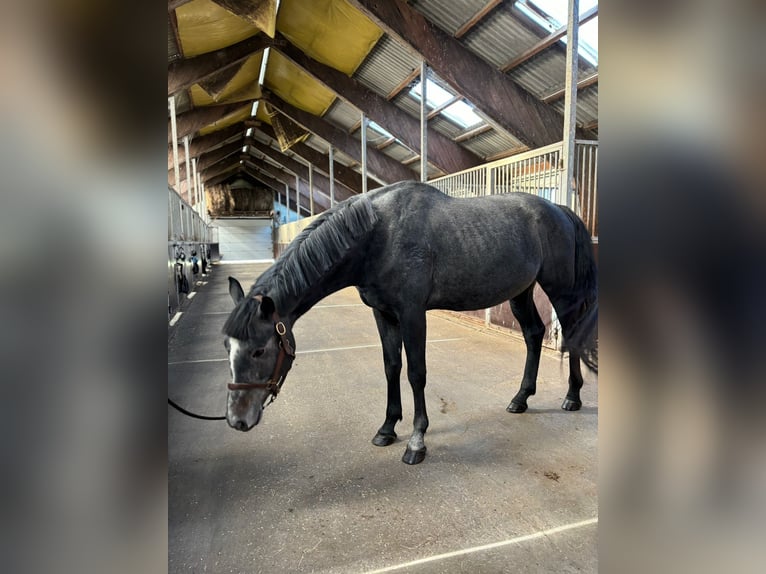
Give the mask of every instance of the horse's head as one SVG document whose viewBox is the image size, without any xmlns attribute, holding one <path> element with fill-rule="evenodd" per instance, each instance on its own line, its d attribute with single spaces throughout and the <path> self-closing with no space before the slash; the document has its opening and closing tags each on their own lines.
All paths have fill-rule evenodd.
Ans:
<svg viewBox="0 0 766 574">
<path fill-rule="evenodd" d="M 294 358 L 294 339 L 288 323 L 279 317 L 272 299 L 266 296 L 257 295 L 245 298 L 244 291 L 237 280 L 229 277 L 229 292 L 236 305 L 223 328 L 227 336 L 224 343 L 228 353 L 232 382 L 228 384 L 227 421 L 232 428 L 247 432 L 260 421 L 266 401 L 271 397 L 276 397 Z"/>
</svg>

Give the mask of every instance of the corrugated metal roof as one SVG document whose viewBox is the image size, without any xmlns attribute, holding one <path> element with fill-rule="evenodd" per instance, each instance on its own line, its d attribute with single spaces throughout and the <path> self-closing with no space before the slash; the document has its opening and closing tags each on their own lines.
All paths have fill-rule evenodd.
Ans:
<svg viewBox="0 0 766 574">
<path fill-rule="evenodd" d="M 486 5 L 487 0 L 419 0 L 413 3 L 413 7 L 446 32 L 453 36 L 461 26 Z"/>
<path fill-rule="evenodd" d="M 578 91 L 577 100 L 577 105 L 576 120 L 578 124 L 585 125 L 598 119 L 598 85 L 596 84 Z M 562 114 L 564 113 L 565 100 L 562 98 L 551 104 L 552 107 Z"/>
<path fill-rule="evenodd" d="M 414 57 L 408 49 L 402 46 L 388 36 L 384 36 L 370 53 L 366 59 L 357 70 L 353 77 L 367 87 L 380 95 L 385 97 L 395 89 L 414 69 L 420 69 L 420 60 Z"/>
<path fill-rule="evenodd" d="M 519 150 L 525 147 L 518 140 L 500 131 L 494 129 L 481 134 L 464 142 L 463 145 L 480 157 L 485 159 L 494 155 L 512 150 Z"/>
<path fill-rule="evenodd" d="M 516 68 L 510 71 L 509 74 L 513 80 L 540 99 L 547 95 L 551 92 L 564 87 L 566 76 L 566 56 L 562 49 L 552 48 L 542 52 Z M 579 78 L 581 79 L 590 75 L 597 70 L 585 60 L 580 58 L 578 69 Z"/>
<path fill-rule="evenodd" d="M 354 107 L 348 104 L 339 98 L 336 98 L 335 102 L 331 105 L 328 111 L 324 114 L 323 119 L 340 128 L 348 132 L 361 118 L 360 112 Z"/>
<path fill-rule="evenodd" d="M 522 24 L 511 10 L 505 6 L 493 12 L 492 17 L 481 21 L 463 40 L 463 44 L 479 56 L 499 69 L 529 48 L 541 38 Z"/>
</svg>

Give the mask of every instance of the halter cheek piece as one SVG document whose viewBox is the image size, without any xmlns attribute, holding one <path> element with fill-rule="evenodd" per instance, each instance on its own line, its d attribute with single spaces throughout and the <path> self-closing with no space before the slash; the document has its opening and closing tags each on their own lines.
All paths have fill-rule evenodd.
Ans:
<svg viewBox="0 0 766 574">
<path fill-rule="evenodd" d="M 271 399 L 267 405 L 274 401 L 282 387 L 287 373 L 290 369 L 295 356 L 295 352 L 290 342 L 288 335 L 292 336 L 287 326 L 280 318 L 278 314 L 275 310 L 272 316 L 274 322 L 275 332 L 279 339 L 279 343 L 280 349 L 272 375 L 266 383 L 229 383 L 227 386 L 229 390 L 242 390 L 265 389 L 269 391 Z M 257 295 L 252 297 L 260 302 L 263 296 Z"/>
</svg>

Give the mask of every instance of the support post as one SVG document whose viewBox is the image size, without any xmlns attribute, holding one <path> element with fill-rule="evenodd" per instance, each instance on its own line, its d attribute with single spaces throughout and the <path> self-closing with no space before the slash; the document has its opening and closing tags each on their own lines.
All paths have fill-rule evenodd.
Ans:
<svg viewBox="0 0 766 574">
<path fill-rule="evenodd" d="M 334 181 L 334 152 L 333 147 L 334 146 L 330 145 L 329 150 L 329 170 L 330 192 L 330 207 L 332 208 L 335 204 Z"/>
<path fill-rule="evenodd" d="M 175 96 L 169 97 L 169 102 L 171 121 L 171 128 L 173 151 L 173 156 L 174 178 L 176 192 L 179 192 L 180 184 L 180 168 L 178 158 L 178 151 L 177 128 L 175 106 Z"/>
<path fill-rule="evenodd" d="M 576 211 L 575 168 L 575 147 L 577 84 L 578 60 L 579 18 L 579 0 L 569 0 L 568 5 L 567 39 L 566 54 L 565 104 L 564 115 L 563 150 L 563 181 L 565 205 Z"/>
<path fill-rule="evenodd" d="M 300 218 L 300 203 L 299 182 L 299 178 L 297 174 L 295 175 L 296 197 L 296 220 L 297 222 Z"/>
<path fill-rule="evenodd" d="M 186 200 L 189 205 L 191 205 L 191 171 L 190 166 L 191 166 L 189 150 L 189 137 L 188 135 L 184 137 L 185 160 L 187 185 L 186 192 Z"/>
<path fill-rule="evenodd" d="M 427 99 L 427 65 L 424 59 L 421 63 L 421 97 L 420 120 L 420 152 L 421 182 L 427 182 L 427 176 L 428 172 L 427 165 L 427 120 L 428 113 L 426 101 Z"/>
<path fill-rule="evenodd" d="M 193 194 L 190 193 L 189 203 L 194 211 L 199 211 L 199 191 L 198 186 L 199 176 L 197 173 L 197 158 L 193 156 L 192 161 L 192 189 L 194 192 Z M 191 198 L 192 194 L 194 196 L 194 205 L 192 205 Z"/>
<path fill-rule="evenodd" d="M 366 115 L 362 111 L 361 118 L 361 158 L 362 180 L 362 193 L 367 193 L 367 123 L 368 121 Z"/>
<path fill-rule="evenodd" d="M 310 215 L 313 216 L 314 214 L 314 205 L 313 182 L 313 164 L 309 163 L 308 181 L 309 191 Z"/>
<path fill-rule="evenodd" d="M 290 207 L 289 186 L 286 182 L 285 184 L 286 204 L 286 214 L 285 219 L 286 223 L 290 223 L 290 217 L 289 213 Z"/>
</svg>

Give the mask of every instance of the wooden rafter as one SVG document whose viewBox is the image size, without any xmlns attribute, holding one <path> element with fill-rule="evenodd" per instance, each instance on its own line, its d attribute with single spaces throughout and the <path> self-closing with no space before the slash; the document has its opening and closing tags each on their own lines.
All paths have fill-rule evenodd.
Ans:
<svg viewBox="0 0 766 574">
<path fill-rule="evenodd" d="M 193 85 L 215 76 L 230 67 L 242 62 L 252 55 L 270 46 L 274 45 L 274 41 L 269 38 L 264 34 L 259 34 L 231 46 L 191 58 L 178 61 L 171 63 L 168 68 L 168 96 L 188 88 Z"/>
<path fill-rule="evenodd" d="M 329 178 L 329 156 L 303 143 L 299 142 L 292 145 L 290 150 L 315 167 L 313 168 Z M 333 162 L 334 179 L 359 194 L 362 190 L 362 178 L 361 174 L 346 166 L 337 161 Z M 271 126 L 264 124 L 257 129 L 272 140 L 276 141 L 276 137 Z M 368 178 L 368 190 L 380 187 L 381 184 L 371 178 Z"/>
<path fill-rule="evenodd" d="M 542 97 L 542 100 L 546 103 L 550 103 L 559 100 L 565 96 L 565 88 L 560 88 Z M 598 83 L 598 74 L 597 72 L 577 82 L 577 91 Z"/>
<path fill-rule="evenodd" d="M 567 26 L 564 25 L 544 38 L 520 55 L 501 67 L 500 70 L 505 73 L 509 72 L 549 47 L 553 45 L 564 37 L 567 32 Z M 579 21 L 579 25 L 583 25 L 593 18 L 598 15 L 598 6 L 596 5 L 581 16 Z"/>
<path fill-rule="evenodd" d="M 414 150 L 419 152 L 420 142 L 420 122 L 386 99 L 369 89 L 353 78 L 331 67 L 315 61 L 285 39 L 277 36 L 284 44 L 278 50 L 285 56 L 309 74 L 333 91 L 344 100 L 363 112 L 368 118 L 382 126 L 390 133 L 401 140 L 404 144 Z M 428 129 L 429 161 L 447 173 L 461 171 L 480 164 L 482 160 L 466 149 L 452 142 L 449 137 L 433 129 Z"/>
<path fill-rule="evenodd" d="M 530 147 L 539 147 L 561 140 L 563 121 L 562 115 L 538 100 L 506 75 L 497 70 L 428 20 L 403 0 L 348 0 L 352 5 L 370 18 L 387 33 L 409 48 L 413 53 L 426 60 L 431 68 L 457 92 L 462 94 L 498 125 Z"/>
<path fill-rule="evenodd" d="M 316 135 L 355 160 L 360 161 L 361 155 L 360 142 L 342 130 L 330 124 L 325 120 L 295 107 L 285 102 L 273 94 L 269 93 L 264 95 L 268 102 L 275 108 L 308 131 Z M 417 176 L 405 166 L 373 148 L 368 150 L 368 168 L 375 176 L 388 183 L 404 180 L 412 180 Z"/>
<path fill-rule="evenodd" d="M 248 154 L 256 151 L 274 161 L 288 170 L 296 174 L 303 180 L 308 181 L 308 167 L 294 159 L 267 145 L 256 141 L 255 141 L 248 147 Z M 313 183 L 316 187 L 324 192 L 329 194 L 330 184 L 330 180 L 320 173 L 316 172 L 313 175 Z M 339 201 L 352 196 L 356 192 L 340 185 L 336 180 L 335 191 L 335 198 Z"/>
<path fill-rule="evenodd" d="M 479 10 L 455 32 L 454 37 L 456 39 L 461 39 L 481 21 L 487 17 L 487 15 L 504 2 L 506 0 L 492 0 Z"/>
<path fill-rule="evenodd" d="M 247 104 L 239 103 L 202 107 L 186 112 L 177 116 L 177 137 L 180 142 L 186 135 L 192 135 L 201 129 L 243 108 Z M 168 143 L 172 143 L 171 123 L 168 119 Z"/>
<path fill-rule="evenodd" d="M 228 143 L 234 138 L 242 139 L 244 134 L 242 126 L 238 124 L 211 133 L 200 137 L 194 138 L 190 144 L 190 157 L 198 157 L 207 151 L 211 151 L 220 146 Z M 172 146 L 168 147 L 168 169 L 172 169 L 173 155 Z M 184 163 L 183 152 L 179 153 L 179 163 Z"/>
</svg>

